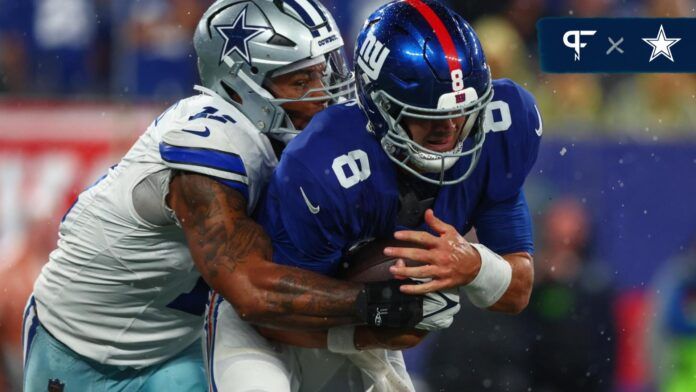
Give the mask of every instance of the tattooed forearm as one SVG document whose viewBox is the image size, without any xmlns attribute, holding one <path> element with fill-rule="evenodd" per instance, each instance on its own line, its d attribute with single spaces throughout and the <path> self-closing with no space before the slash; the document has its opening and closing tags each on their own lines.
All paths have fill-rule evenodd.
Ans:
<svg viewBox="0 0 696 392">
<path fill-rule="evenodd" d="M 323 328 L 356 321 L 354 301 L 362 286 L 354 283 L 337 281 L 309 271 L 272 263 L 272 246 L 262 227 L 246 215 L 246 201 L 240 193 L 206 176 L 188 173 L 178 173 L 172 180 L 168 202 L 177 215 L 184 230 L 194 262 L 209 285 L 218 291 L 233 304 L 243 318 L 255 322 L 292 328 Z"/>
<path fill-rule="evenodd" d="M 210 275 L 217 276 L 219 268 L 224 268 L 231 272 L 252 253 L 258 253 L 259 257 L 270 259 L 271 255 L 271 243 L 262 228 L 246 215 L 246 200 L 237 192 L 205 176 L 183 173 L 179 173 L 174 180 L 175 184 L 180 191 L 181 196 L 180 201 L 186 211 L 186 217 L 182 219 L 182 225 L 187 226 L 186 218 L 191 224 L 189 233 L 196 237 L 189 240 L 199 246 L 203 261 Z"/>
<path fill-rule="evenodd" d="M 352 283 L 330 280 L 318 274 L 311 274 L 306 271 L 295 268 L 284 267 L 287 271 L 268 282 L 274 289 L 265 291 L 264 301 L 271 307 L 275 308 L 278 312 L 291 313 L 295 315 L 301 315 L 327 317 L 338 317 L 345 316 L 345 309 L 350 309 L 357 294 L 356 286 Z M 329 290 L 321 289 L 329 287 Z"/>
</svg>

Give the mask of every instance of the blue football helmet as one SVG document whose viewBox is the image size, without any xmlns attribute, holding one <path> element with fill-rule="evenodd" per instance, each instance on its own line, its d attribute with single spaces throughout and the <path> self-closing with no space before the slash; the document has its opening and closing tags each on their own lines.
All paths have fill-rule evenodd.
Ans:
<svg viewBox="0 0 696 392">
<path fill-rule="evenodd" d="M 439 185 L 448 185 L 461 182 L 471 174 L 478 161 L 485 138 L 483 124 L 486 105 L 491 101 L 493 95 L 491 74 L 478 38 L 473 29 L 463 18 L 434 0 L 402 0 L 387 4 L 368 17 L 356 43 L 355 62 L 356 85 L 358 100 L 369 121 L 368 129 L 377 136 L 390 159 L 422 180 Z M 405 117 L 433 120 L 455 119 L 467 115 L 455 147 L 448 152 L 439 152 L 428 149 L 414 142 L 402 124 Z M 464 156 L 470 161 L 468 169 L 456 178 L 445 178 L 445 172 Z"/>
</svg>

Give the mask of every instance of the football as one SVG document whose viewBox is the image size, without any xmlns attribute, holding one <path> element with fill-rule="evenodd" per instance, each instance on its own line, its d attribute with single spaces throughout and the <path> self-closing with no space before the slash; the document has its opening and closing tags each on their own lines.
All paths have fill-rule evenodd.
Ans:
<svg viewBox="0 0 696 392">
<path fill-rule="evenodd" d="M 389 267 L 396 262 L 396 258 L 384 255 L 383 251 L 385 247 L 401 247 L 424 248 L 419 244 L 397 240 L 393 238 L 380 238 L 372 240 L 368 243 L 348 252 L 339 266 L 338 278 L 362 283 L 382 281 L 395 278 L 389 271 Z M 415 266 L 422 264 L 411 260 L 406 260 L 407 266 Z"/>
</svg>

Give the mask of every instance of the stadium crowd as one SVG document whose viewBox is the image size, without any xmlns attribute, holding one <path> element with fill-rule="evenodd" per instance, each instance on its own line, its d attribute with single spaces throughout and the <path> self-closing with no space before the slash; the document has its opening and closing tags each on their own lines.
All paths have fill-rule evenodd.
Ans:
<svg viewBox="0 0 696 392">
<path fill-rule="evenodd" d="M 48 96 L 75 99 L 136 100 L 170 101 L 188 93 L 197 79 L 190 37 L 197 20 L 210 1 L 180 0 L 132 0 L 120 1 L 98 0 L 0 0 L 0 91 L 4 96 L 41 97 Z M 632 132 L 638 137 L 666 137 L 688 133 L 688 125 L 696 122 L 696 112 L 690 109 L 696 101 L 696 80 L 693 74 L 673 75 L 553 75 L 541 73 L 538 67 L 535 24 L 539 18 L 550 16 L 595 17 L 634 17 L 639 16 L 694 17 L 694 2 L 687 0 L 506 0 L 496 2 L 474 1 L 469 2 L 449 1 L 449 5 L 472 21 L 482 40 L 495 77 L 507 77 L 521 81 L 541 101 L 547 125 L 575 136 L 619 131 Z M 334 12 L 346 38 L 346 48 L 349 52 L 362 19 L 375 3 L 364 0 L 352 1 L 325 0 L 324 4 Z"/>
</svg>

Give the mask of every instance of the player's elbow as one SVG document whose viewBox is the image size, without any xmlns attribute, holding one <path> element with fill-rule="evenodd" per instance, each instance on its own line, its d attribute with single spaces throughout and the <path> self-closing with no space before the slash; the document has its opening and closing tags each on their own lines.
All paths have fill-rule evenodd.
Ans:
<svg viewBox="0 0 696 392">
<path fill-rule="evenodd" d="M 210 282 L 210 286 L 221 294 L 234 308 L 237 314 L 242 320 L 253 323 L 258 322 L 269 317 L 270 308 L 265 291 L 260 287 L 254 274 L 244 268 L 238 268 L 231 274 L 226 274 L 222 277 L 214 280 Z"/>
<path fill-rule="evenodd" d="M 252 281 L 246 280 L 234 294 L 227 300 L 232 304 L 240 318 L 245 321 L 251 323 L 258 323 L 272 316 L 272 312 L 265 295 L 263 291 L 254 285 Z"/>
<path fill-rule="evenodd" d="M 258 291 L 253 289 L 248 288 L 237 294 L 238 295 L 233 295 L 226 299 L 232 304 L 238 315 L 242 320 L 251 323 L 259 323 L 269 318 L 269 308 Z"/>
</svg>

